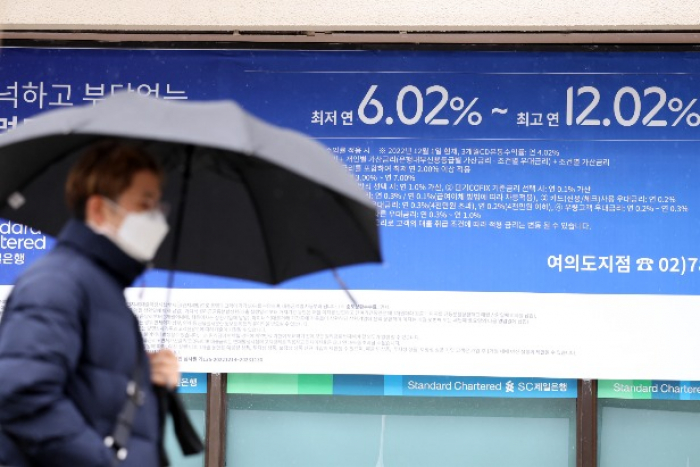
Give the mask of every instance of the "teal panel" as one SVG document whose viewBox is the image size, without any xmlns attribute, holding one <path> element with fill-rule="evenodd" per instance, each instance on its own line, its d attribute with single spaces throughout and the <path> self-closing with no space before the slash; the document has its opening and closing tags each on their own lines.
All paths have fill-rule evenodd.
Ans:
<svg viewBox="0 0 700 467">
<path fill-rule="evenodd" d="M 204 453 L 192 456 L 184 457 L 175 436 L 172 423 L 169 416 L 166 423 L 165 442 L 166 450 L 169 457 L 171 467 L 204 467 Z M 206 394 L 181 394 L 182 398 L 193 425 L 204 441 L 204 435 L 206 431 L 206 414 L 205 410 L 206 400 Z"/>
<path fill-rule="evenodd" d="M 613 400 L 601 400 L 599 411 L 599 467 L 667 467 L 672 466 L 687 467 L 700 465 L 700 402 L 694 401 Z"/>
<path fill-rule="evenodd" d="M 470 399 L 435 398 L 413 398 L 382 396 L 284 396 L 231 394 L 229 398 L 227 445 L 227 465 L 238 467 L 284 467 L 288 466 L 325 467 L 391 466 L 412 467 L 438 466 L 445 467 L 516 465 L 520 467 L 575 467 L 575 399 L 555 399 L 537 400 L 476 398 Z"/>
</svg>

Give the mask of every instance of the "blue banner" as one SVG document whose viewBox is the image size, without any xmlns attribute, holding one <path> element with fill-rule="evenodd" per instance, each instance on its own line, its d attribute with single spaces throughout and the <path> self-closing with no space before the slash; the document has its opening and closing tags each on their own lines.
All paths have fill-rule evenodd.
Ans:
<svg viewBox="0 0 700 467">
<path fill-rule="evenodd" d="M 676 381 L 654 380 L 600 380 L 598 383 L 598 398 L 622 399 L 645 400 L 700 400 L 700 382 L 696 381 Z"/>
<path fill-rule="evenodd" d="M 207 373 L 181 373 L 180 380 L 178 386 L 178 392 L 185 394 L 207 394 Z"/>
<path fill-rule="evenodd" d="M 523 398 L 577 398 L 577 381 L 573 379 L 500 378 L 470 377 L 440 376 L 396 376 L 392 377 L 386 376 L 385 381 L 385 394 L 392 395 L 434 397 L 468 397 Z"/>
<path fill-rule="evenodd" d="M 228 373 L 228 393 L 257 394 L 299 394 L 357 396 L 403 396 L 442 397 L 535 398 L 577 398 L 577 381 L 573 379 L 555 379 L 487 377 L 440 376 L 382 375 L 337 374 L 333 375 L 255 374 L 244 374 Z"/>
<path fill-rule="evenodd" d="M 700 55 L 689 52 L 636 53 L 331 51 L 3 49 L 0 57 L 0 129 L 10 129 L 41 111 L 72 105 L 91 105 L 114 91 L 130 90 L 169 99 L 234 99 L 253 113 L 276 124 L 301 130 L 323 141 L 367 189 L 379 206 L 385 264 L 347 268 L 342 275 L 352 289 L 449 291 L 697 294 L 700 274 L 700 253 L 696 245 L 700 231 L 699 144 Z M 51 245 L 51 238 L 16 225 L 3 222 L 0 227 L 0 283 L 11 284 L 19 271 Z M 179 274 L 175 286 L 187 288 L 258 287 L 241 281 Z M 331 275 L 324 273 L 287 282 L 287 288 L 338 288 Z M 164 285 L 163 275 L 155 271 L 147 277 L 146 285 Z"/>
</svg>

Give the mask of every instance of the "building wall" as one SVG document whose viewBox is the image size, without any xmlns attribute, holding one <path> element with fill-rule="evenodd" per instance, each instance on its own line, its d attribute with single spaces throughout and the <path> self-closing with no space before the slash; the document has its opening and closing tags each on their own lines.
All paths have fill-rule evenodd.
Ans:
<svg viewBox="0 0 700 467">
<path fill-rule="evenodd" d="M 345 0 L 279 0 L 268 2 L 257 0 L 201 0 L 194 2 L 183 0 L 122 0 L 118 2 L 102 1 L 103 7 L 93 0 L 0 0 L 0 22 L 4 31 L 73 30 L 226 31 L 435 31 L 443 32 L 468 31 L 490 32 L 503 31 L 696 31 L 700 23 L 700 2 L 693 0 L 458 0 Z"/>
</svg>

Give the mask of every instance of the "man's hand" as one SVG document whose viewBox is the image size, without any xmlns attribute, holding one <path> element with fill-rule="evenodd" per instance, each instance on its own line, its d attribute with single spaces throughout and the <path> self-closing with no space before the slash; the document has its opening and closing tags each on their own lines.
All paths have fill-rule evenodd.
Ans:
<svg viewBox="0 0 700 467">
<path fill-rule="evenodd" d="M 151 369 L 151 380 L 153 384 L 173 389 L 178 385 L 180 379 L 179 364 L 176 356 L 170 349 L 163 349 L 149 354 Z"/>
</svg>

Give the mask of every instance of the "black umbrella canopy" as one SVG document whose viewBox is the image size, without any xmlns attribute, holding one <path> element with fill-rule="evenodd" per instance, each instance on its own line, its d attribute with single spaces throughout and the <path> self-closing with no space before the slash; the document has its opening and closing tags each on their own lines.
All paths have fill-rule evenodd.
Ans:
<svg viewBox="0 0 700 467">
<path fill-rule="evenodd" d="M 33 119 L 28 124 L 0 137 L 0 217 L 28 225 L 55 236 L 69 216 L 62 196 L 67 173 L 84 148 L 103 138 L 118 139 L 143 146 L 160 161 L 166 172 L 164 200 L 174 206 L 170 218 L 171 230 L 154 261 L 156 267 L 239 278 L 274 284 L 305 274 L 352 264 L 381 261 L 375 206 L 350 175 L 324 147 L 301 134 L 270 125 L 246 113 L 232 102 L 196 103 L 164 101 L 132 94 L 121 94 L 93 107 L 79 107 L 48 112 Z"/>
</svg>

